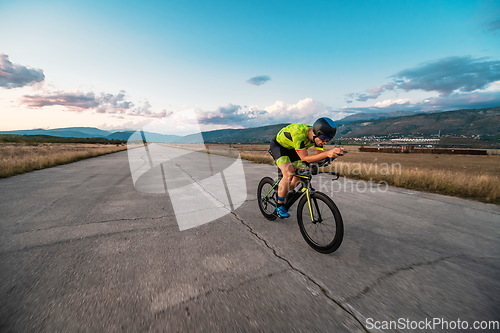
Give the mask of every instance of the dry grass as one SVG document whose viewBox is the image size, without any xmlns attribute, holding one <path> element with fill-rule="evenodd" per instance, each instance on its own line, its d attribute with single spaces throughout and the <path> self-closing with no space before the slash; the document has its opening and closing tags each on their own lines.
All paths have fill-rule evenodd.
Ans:
<svg viewBox="0 0 500 333">
<path fill-rule="evenodd" d="M 385 182 L 391 185 L 412 189 L 432 192 L 474 199 L 486 202 L 500 204 L 500 178 L 498 174 L 489 174 L 478 165 L 475 173 L 458 169 L 439 169 L 434 165 L 425 165 L 421 167 L 410 167 L 404 163 L 404 157 L 399 165 L 386 165 L 382 163 L 363 163 L 337 162 L 332 167 L 333 170 L 351 178 L 361 179 L 379 182 Z M 457 159 L 456 164 L 460 163 Z"/>
<path fill-rule="evenodd" d="M 393 185 L 410 189 L 427 191 L 468 198 L 491 203 L 500 204 L 500 155 L 477 156 L 465 155 L 400 154 L 359 152 L 357 147 L 347 147 L 349 153 L 338 159 L 329 168 L 347 177 L 387 183 Z M 54 143 L 2 143 L 0 147 L 0 178 L 54 166 L 127 149 L 126 145 L 76 144 Z M 203 145 L 175 144 L 178 148 L 202 151 L 207 151 L 212 154 L 236 157 L 239 151 L 241 158 L 255 162 L 273 165 L 273 161 L 268 152 L 268 145 L 207 145 L 208 151 Z"/>
<path fill-rule="evenodd" d="M 23 173 L 73 162 L 84 159 L 97 156 L 111 153 L 127 149 L 126 145 L 85 144 L 49 143 L 0 143 L 0 178 L 4 178 Z"/>
<path fill-rule="evenodd" d="M 350 178 L 361 179 L 379 182 L 386 182 L 391 185 L 407 188 L 473 199 L 490 203 L 500 204 L 500 155 L 481 156 L 465 155 L 402 154 L 359 152 L 358 147 L 348 146 L 349 153 L 335 161 L 329 168 L 334 171 Z M 269 147 L 265 145 L 230 145 L 239 151 L 242 158 L 255 162 L 273 165 L 273 161 L 267 151 Z M 208 152 L 228 156 L 228 149 L 221 145 L 208 145 Z M 176 147 L 187 149 L 192 149 L 192 145 L 184 144 Z"/>
<path fill-rule="evenodd" d="M 395 186 L 473 199 L 496 204 L 500 204 L 500 156 L 496 155 L 481 156 L 465 155 L 402 154 L 380 153 L 362 153 L 354 146 L 349 153 L 332 164 L 332 169 L 348 177 L 378 182 L 382 181 Z"/>
<path fill-rule="evenodd" d="M 171 147 L 190 150 L 204 152 L 211 154 L 237 158 L 239 153 L 242 159 L 249 160 L 257 163 L 266 164 L 272 164 L 273 160 L 267 152 L 268 147 L 261 145 L 234 145 L 212 144 L 203 145 L 199 144 L 161 144 Z"/>
<path fill-rule="evenodd" d="M 469 198 L 492 203 L 500 204 L 500 156 L 496 155 L 481 156 L 465 155 L 402 154 L 380 153 L 362 153 L 355 149 L 333 165 L 342 173 L 350 177 L 376 181 L 384 181 L 392 185 L 407 188 Z"/>
</svg>

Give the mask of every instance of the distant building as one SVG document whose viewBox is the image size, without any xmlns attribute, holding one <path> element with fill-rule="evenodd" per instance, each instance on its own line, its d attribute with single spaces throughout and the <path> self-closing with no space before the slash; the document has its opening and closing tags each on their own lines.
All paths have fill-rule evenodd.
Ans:
<svg viewBox="0 0 500 333">
<path fill-rule="evenodd" d="M 404 147 L 404 149 L 408 149 L 411 147 L 421 147 L 432 148 L 439 144 L 441 140 L 440 139 L 422 138 L 397 138 L 393 139 L 386 141 L 375 144 L 378 146 Z"/>
</svg>

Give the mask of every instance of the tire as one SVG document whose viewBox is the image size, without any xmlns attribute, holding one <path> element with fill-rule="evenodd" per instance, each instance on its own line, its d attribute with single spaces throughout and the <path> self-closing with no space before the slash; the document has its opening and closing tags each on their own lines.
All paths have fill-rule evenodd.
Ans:
<svg viewBox="0 0 500 333">
<path fill-rule="evenodd" d="M 331 253 L 337 250 L 342 243 L 344 231 L 343 221 L 339 210 L 331 198 L 320 192 L 315 192 L 311 194 L 311 204 L 315 219 L 318 220 L 318 207 L 321 214 L 322 221 L 312 222 L 306 194 L 303 196 L 299 202 L 297 209 L 297 218 L 300 230 L 302 235 L 308 244 L 315 250 L 322 253 Z"/>
<path fill-rule="evenodd" d="M 269 177 L 264 177 L 259 183 L 257 192 L 257 196 L 259 208 L 264 217 L 269 220 L 275 220 L 277 217 L 274 212 L 277 204 L 277 187 L 273 190 L 266 200 L 263 200 L 263 198 L 270 190 L 276 181 Z"/>
</svg>

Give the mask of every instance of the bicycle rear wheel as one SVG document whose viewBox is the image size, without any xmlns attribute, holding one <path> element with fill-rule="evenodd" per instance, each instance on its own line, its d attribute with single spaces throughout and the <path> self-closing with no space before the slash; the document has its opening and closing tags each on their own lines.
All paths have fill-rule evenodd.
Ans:
<svg viewBox="0 0 500 333">
<path fill-rule="evenodd" d="M 260 182 L 258 186 L 257 195 L 258 202 L 259 208 L 264 217 L 269 220 L 275 220 L 277 217 L 275 213 L 275 209 L 277 205 L 277 185 L 273 188 L 275 184 L 275 180 L 269 177 L 264 177 Z"/>
<path fill-rule="evenodd" d="M 300 199 L 297 209 L 297 218 L 300 230 L 303 237 L 310 246 L 317 251 L 323 253 L 330 253 L 336 251 L 342 243 L 344 230 L 342 218 L 339 210 L 333 201 L 326 195 L 320 192 L 315 192 L 311 194 L 310 206 L 305 195 Z"/>
</svg>

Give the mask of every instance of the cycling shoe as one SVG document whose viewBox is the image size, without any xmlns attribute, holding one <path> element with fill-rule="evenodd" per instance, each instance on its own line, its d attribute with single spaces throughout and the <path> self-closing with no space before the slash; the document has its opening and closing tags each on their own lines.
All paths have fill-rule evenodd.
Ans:
<svg viewBox="0 0 500 333">
<path fill-rule="evenodd" d="M 290 215 L 287 211 L 287 208 L 284 206 L 279 206 L 281 207 L 276 207 L 276 208 L 275 212 L 278 217 L 282 218 L 286 218 L 290 217 Z"/>
</svg>

